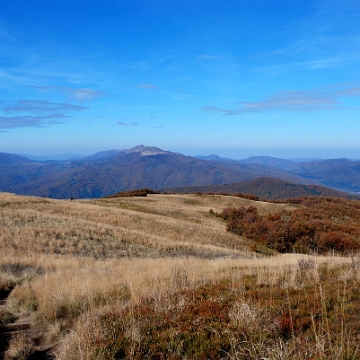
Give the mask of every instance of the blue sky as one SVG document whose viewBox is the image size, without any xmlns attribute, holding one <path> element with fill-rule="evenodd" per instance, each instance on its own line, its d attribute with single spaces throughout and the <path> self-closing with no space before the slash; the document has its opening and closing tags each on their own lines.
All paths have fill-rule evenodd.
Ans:
<svg viewBox="0 0 360 360">
<path fill-rule="evenodd" d="M 283 157 L 360 157 L 360 4 L 358 0 L 329 1 L 287 0 L 71 0 L 52 1 L 44 0 L 0 0 L 0 152 L 35 154 L 39 155 L 62 153 L 88 154 L 103 150 L 130 148 L 139 144 L 150 145 L 190 155 L 215 153 L 222 156 L 241 158 L 253 155 L 267 155 Z"/>
</svg>

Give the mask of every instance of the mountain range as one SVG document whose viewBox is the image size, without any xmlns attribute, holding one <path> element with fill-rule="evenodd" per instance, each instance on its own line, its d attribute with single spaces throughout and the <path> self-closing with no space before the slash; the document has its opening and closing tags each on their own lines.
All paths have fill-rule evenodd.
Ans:
<svg viewBox="0 0 360 360">
<path fill-rule="evenodd" d="M 299 162 L 263 156 L 261 157 L 251 157 L 242 161 L 242 163 L 251 164 L 262 164 L 280 169 L 286 171 L 291 174 L 301 176 L 302 178 L 315 180 L 322 185 L 348 192 L 360 192 L 360 161 L 352 161 L 345 158 Z"/>
<path fill-rule="evenodd" d="M 279 179 L 287 183 L 309 185 L 321 185 L 348 192 L 355 192 L 360 191 L 360 162 L 356 162 L 345 159 L 299 162 L 268 157 L 253 157 L 240 161 L 225 159 L 215 155 L 208 157 L 193 157 L 162 150 L 156 147 L 139 145 L 131 149 L 103 151 L 80 159 L 74 159 L 63 161 L 50 160 L 44 161 L 35 161 L 22 156 L 4 153 L 0 153 L 0 191 L 9 192 L 26 195 L 34 195 L 55 198 L 96 198 L 113 194 L 121 191 L 137 189 L 146 187 L 156 190 L 171 188 L 193 186 L 219 185 L 237 183 L 264 177 L 269 177 Z"/>
</svg>

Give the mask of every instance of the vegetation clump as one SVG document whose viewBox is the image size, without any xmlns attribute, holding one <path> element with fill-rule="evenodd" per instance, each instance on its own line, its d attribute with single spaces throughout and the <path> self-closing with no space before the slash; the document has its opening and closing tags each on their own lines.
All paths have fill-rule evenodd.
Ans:
<svg viewBox="0 0 360 360">
<path fill-rule="evenodd" d="M 253 206 L 243 206 L 236 208 L 225 208 L 220 216 L 227 221 L 227 230 L 259 242 L 281 253 L 295 252 L 302 253 L 315 253 L 323 254 L 333 251 L 344 254 L 360 250 L 360 202 L 358 201 L 335 198 L 308 197 L 304 198 L 287 200 L 291 203 L 301 205 L 301 208 L 294 210 L 283 210 L 279 212 L 260 215 L 257 208 Z"/>
<path fill-rule="evenodd" d="M 360 356 L 358 327 L 360 323 L 359 315 L 355 311 L 360 305 L 359 279 L 348 266 L 342 266 L 343 273 L 327 265 L 315 266 L 310 259 L 311 267 L 304 266 L 305 260 L 301 264 L 284 269 L 284 273 L 271 274 L 268 269 L 263 268 L 263 278 L 259 277 L 261 268 L 255 273 L 244 275 L 237 280 L 233 277 L 207 283 L 192 289 L 182 289 L 172 293 L 163 293 L 155 298 L 142 298 L 135 304 L 118 308 L 104 309 L 90 316 L 80 318 L 73 334 L 67 338 L 66 349 L 60 358 L 75 359 L 78 351 L 92 359 L 170 359 L 174 360 L 187 359 L 327 359 L 354 359 Z M 232 275 L 242 270 L 237 268 Z M 343 278 L 346 272 L 350 277 Z"/>
<path fill-rule="evenodd" d="M 159 191 L 152 190 L 147 188 L 142 188 L 144 189 L 133 190 L 120 192 L 116 194 L 105 197 L 108 198 L 127 197 L 144 197 L 148 195 L 149 194 L 159 194 Z"/>
</svg>

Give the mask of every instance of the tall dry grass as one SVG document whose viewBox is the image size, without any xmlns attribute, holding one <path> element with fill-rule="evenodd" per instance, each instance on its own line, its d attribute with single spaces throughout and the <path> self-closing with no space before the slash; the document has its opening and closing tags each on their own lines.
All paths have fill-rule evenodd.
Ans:
<svg viewBox="0 0 360 360">
<path fill-rule="evenodd" d="M 197 348 L 193 344 L 203 331 L 206 335 L 211 327 L 219 338 L 227 338 L 229 354 L 223 353 L 222 358 L 251 359 L 267 358 L 276 359 L 304 359 L 306 354 L 318 359 L 337 358 L 347 353 L 360 355 L 356 347 L 350 348 L 359 340 L 354 327 L 346 326 L 345 307 L 340 307 L 351 294 L 351 287 L 346 285 L 351 282 L 359 283 L 359 270 L 354 270 L 350 259 L 331 257 L 316 258 L 293 255 L 288 255 L 264 260 L 204 260 L 194 259 L 172 260 L 167 264 L 155 259 L 150 268 L 147 259 L 135 266 L 141 273 L 132 273 L 125 283 L 129 297 L 105 304 L 90 307 L 80 314 L 72 332 L 65 337 L 57 353 L 58 359 L 94 359 L 99 356 L 109 360 L 116 353 L 140 359 L 148 352 L 152 357 L 180 359 L 188 356 L 189 347 L 194 346 L 194 358 L 202 357 L 201 352 L 210 350 Z M 213 305 L 228 308 L 221 326 L 216 318 L 206 326 L 207 319 L 218 312 L 221 320 L 221 312 Z M 185 337 L 181 332 L 181 322 L 206 323 L 194 331 L 190 326 Z M 309 307 L 314 306 L 314 313 L 309 316 L 302 307 L 299 311 L 297 300 L 308 303 Z M 303 337 L 307 343 L 301 344 L 302 334 L 296 326 L 302 322 L 311 328 Z M 166 342 L 152 353 L 147 346 L 156 340 Z M 335 315 L 328 315 L 329 304 L 338 308 Z M 328 323 L 335 320 L 344 322 L 335 329 Z M 180 347 L 177 353 L 169 349 L 170 344 Z M 326 287 L 323 281 L 331 281 L 335 288 Z M 159 334 L 153 334 L 151 323 Z M 147 275 L 140 274 L 148 268 Z M 334 299 L 332 290 L 337 294 Z M 193 337 L 186 340 L 186 336 Z"/>
<path fill-rule="evenodd" d="M 345 318 L 347 308 L 340 306 L 350 295 L 348 284 L 359 281 L 359 262 L 357 258 L 337 257 L 315 257 L 292 254 L 268 257 L 248 251 L 252 243 L 233 234 L 226 233 L 224 222 L 208 211 L 219 212 L 226 207 L 252 204 L 262 213 L 279 211 L 279 207 L 295 208 L 295 205 L 262 203 L 234 197 L 183 195 L 151 195 L 145 198 L 129 198 L 69 201 L 61 201 L 0 193 L 0 283 L 14 288 L 7 301 L 7 311 L 16 316 L 31 316 L 38 332 L 43 333 L 44 342 L 55 345 L 56 359 L 109 359 L 123 355 L 129 358 L 144 358 L 144 350 L 158 358 L 195 358 L 212 349 L 206 336 L 218 343 L 224 337 L 229 345 L 222 348 L 222 358 L 257 359 L 261 358 L 282 359 L 293 359 L 301 339 L 291 332 L 291 324 L 296 317 L 296 297 L 319 304 L 322 321 L 310 320 L 311 336 L 307 334 L 307 344 L 300 353 L 309 357 L 311 345 L 317 348 L 311 352 L 313 358 L 325 358 L 325 350 L 341 356 L 358 353 L 349 337 L 355 335 L 343 320 L 336 333 L 338 340 L 330 336 L 328 300 L 330 294 L 324 280 L 332 270 L 338 283 L 334 289 L 339 295 L 333 302 L 339 306 L 337 319 Z M 13 351 L 22 354 L 31 351 L 31 344 L 20 338 L 13 341 Z M 275 314 L 280 302 L 279 293 L 288 315 L 282 318 Z M 156 337 L 151 337 L 155 330 L 150 325 L 158 326 L 159 347 L 150 344 Z M 219 315 L 224 322 L 206 322 L 203 313 L 211 320 L 214 313 Z M 175 320 L 185 329 L 192 321 L 197 330 L 180 331 Z M 284 334 L 290 328 L 290 337 Z"/>
</svg>

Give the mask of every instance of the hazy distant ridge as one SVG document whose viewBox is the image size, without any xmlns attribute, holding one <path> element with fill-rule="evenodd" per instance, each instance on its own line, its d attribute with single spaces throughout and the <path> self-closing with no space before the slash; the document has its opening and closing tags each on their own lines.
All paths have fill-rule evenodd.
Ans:
<svg viewBox="0 0 360 360">
<path fill-rule="evenodd" d="M 167 188 L 193 186 L 218 185 L 243 182 L 265 176 L 280 179 L 289 183 L 308 184 L 321 184 L 348 191 L 356 191 L 360 189 L 360 162 L 354 162 L 345 159 L 329 160 L 300 163 L 268 157 L 255 157 L 240 161 L 225 159 L 213 155 L 206 160 L 166 151 L 153 146 L 139 146 L 126 150 L 111 150 L 97 153 L 83 158 L 63 161 L 36 161 L 12 154 L 0 153 L 0 191 L 57 198 L 75 198 L 98 197 L 114 194 L 120 191 L 137 189 L 146 187 L 156 190 Z"/>
<path fill-rule="evenodd" d="M 359 199 L 359 196 L 350 194 L 345 192 L 341 192 L 328 187 L 317 185 L 294 184 L 282 180 L 269 177 L 261 177 L 254 179 L 242 182 L 219 185 L 195 186 L 166 189 L 162 191 L 181 193 L 194 193 L 199 192 L 204 193 L 208 192 L 223 193 L 236 194 L 240 193 L 245 194 L 250 194 L 266 200 L 278 200 L 292 198 L 312 196 L 333 197 L 337 197 L 349 199 Z"/>
</svg>

